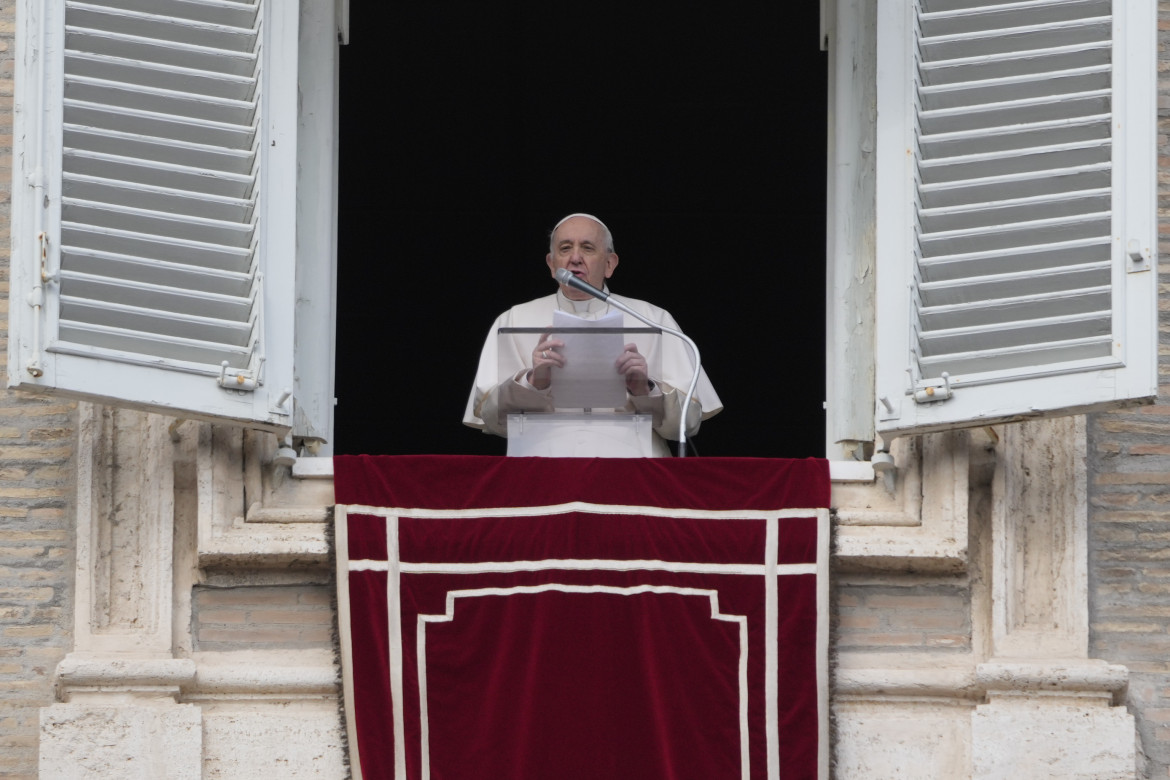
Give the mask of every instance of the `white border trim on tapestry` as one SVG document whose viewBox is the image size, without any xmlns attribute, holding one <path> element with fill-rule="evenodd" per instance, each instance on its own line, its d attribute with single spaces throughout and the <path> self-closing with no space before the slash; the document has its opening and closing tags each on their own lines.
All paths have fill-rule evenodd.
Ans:
<svg viewBox="0 0 1170 780">
<path fill-rule="evenodd" d="M 420 613 L 417 618 L 416 652 L 420 706 L 421 780 L 430 780 L 429 716 L 426 671 L 426 623 L 453 622 L 456 598 L 533 594 L 553 591 L 562 593 L 593 594 L 603 593 L 627 596 L 649 593 L 660 594 L 674 594 L 705 597 L 710 601 L 712 619 L 738 624 L 740 649 L 737 666 L 739 731 L 740 735 L 741 780 L 750 780 L 750 763 L 748 721 L 749 694 L 747 684 L 748 641 L 746 616 L 720 613 L 718 591 L 683 587 L 646 585 L 623 587 L 596 585 L 574 585 L 562 583 L 546 583 L 537 586 L 490 587 L 464 590 L 453 590 L 446 593 L 444 615 L 425 615 Z"/>
<path fill-rule="evenodd" d="M 346 505 L 337 505 L 335 512 L 335 554 L 338 613 L 338 630 L 343 662 L 341 666 L 344 711 L 346 720 L 346 736 L 348 744 L 350 774 L 353 780 L 363 780 L 357 747 L 356 712 L 354 707 L 353 650 L 352 636 L 350 631 L 351 615 L 349 584 L 349 574 L 351 563 L 348 559 L 348 514 Z"/>
</svg>

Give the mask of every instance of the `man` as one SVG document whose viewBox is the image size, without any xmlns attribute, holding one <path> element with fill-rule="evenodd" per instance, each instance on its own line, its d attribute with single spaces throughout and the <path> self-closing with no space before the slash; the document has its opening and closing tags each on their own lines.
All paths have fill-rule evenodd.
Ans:
<svg viewBox="0 0 1170 780">
<path fill-rule="evenodd" d="M 497 318 L 484 345 L 475 382 L 464 418 L 464 424 L 507 437 L 507 424 L 499 412 L 552 412 L 551 393 L 553 368 L 565 366 L 564 342 L 553 335 L 538 336 L 535 347 L 518 336 L 498 345 L 497 332 L 501 327 L 545 328 L 551 326 L 557 310 L 592 320 L 609 314 L 611 305 L 567 285 L 561 285 L 555 294 L 514 307 Z M 677 440 L 683 400 L 694 372 L 693 358 L 684 342 L 665 333 L 649 346 L 645 356 L 634 343 L 627 343 L 613 366 L 625 379 L 628 400 L 626 410 L 651 415 L 654 423 L 653 449 L 655 457 L 671 454 L 662 438 Z M 553 227 L 546 262 L 553 277 L 562 267 L 596 288 L 608 290 L 606 282 L 619 264 L 610 230 L 595 216 L 577 213 L 565 217 Z M 702 371 L 687 416 L 687 437 L 697 432 L 701 421 L 721 412 L 722 404 L 706 376 Z M 665 327 L 678 328 L 670 313 L 643 301 L 613 296 L 632 309 Z M 624 327 L 645 327 L 644 323 L 623 312 Z M 649 377 L 649 365 L 661 366 L 662 377 Z"/>
</svg>

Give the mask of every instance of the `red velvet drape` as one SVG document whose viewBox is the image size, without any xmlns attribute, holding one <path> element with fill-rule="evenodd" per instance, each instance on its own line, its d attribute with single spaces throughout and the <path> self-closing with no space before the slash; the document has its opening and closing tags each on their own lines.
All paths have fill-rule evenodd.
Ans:
<svg viewBox="0 0 1170 780">
<path fill-rule="evenodd" d="M 421 778 L 425 764 L 432 778 L 594 778 L 669 779 L 760 778 L 816 778 L 824 758 L 825 659 L 818 656 L 817 641 L 827 624 L 817 605 L 826 577 L 828 474 L 825 461 L 746 459 L 566 459 L 439 456 L 376 457 L 335 457 L 340 570 L 339 597 L 348 606 L 349 622 L 342 628 L 352 686 L 346 693 L 357 743 L 350 748 L 365 778 Z"/>
</svg>

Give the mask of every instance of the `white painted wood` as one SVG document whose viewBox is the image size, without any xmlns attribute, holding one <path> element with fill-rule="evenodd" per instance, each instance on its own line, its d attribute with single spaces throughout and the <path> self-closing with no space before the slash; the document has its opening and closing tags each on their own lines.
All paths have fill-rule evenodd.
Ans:
<svg viewBox="0 0 1170 780">
<path fill-rule="evenodd" d="M 337 5 L 330 2 L 301 3 L 299 66 L 300 109 L 298 135 L 299 159 L 297 218 L 296 370 L 294 435 L 322 442 L 316 453 L 323 456 L 332 454 L 335 384 L 336 285 L 338 154 L 338 72 L 339 66 Z"/>
<path fill-rule="evenodd" d="M 295 332 L 298 277 L 298 68 L 314 73 L 319 62 L 300 64 L 300 4 L 211 0 L 128 0 L 114 5 L 70 1 L 61 5 L 32 3 L 22 18 L 23 45 L 21 134 L 17 154 L 17 186 L 13 194 L 14 261 L 9 384 L 209 419 L 225 419 L 284 431 L 292 426 Z M 332 409 L 331 352 L 317 348 L 312 377 L 328 376 L 326 389 L 314 389 L 314 436 L 328 437 Z M 303 267 L 331 278 L 334 262 L 331 231 L 305 257 Z M 334 187 L 319 187 L 318 175 L 309 182 L 318 209 L 332 217 Z M 332 347 L 332 304 L 307 313 Z M 313 109 L 334 106 L 336 87 L 331 65 Z M 244 380 L 221 388 L 221 363 Z M 321 121 L 332 128 L 336 110 L 328 110 Z M 43 283 L 40 234 L 45 235 Z M 319 220 L 305 235 L 321 233 Z"/>
<path fill-rule="evenodd" d="M 882 2 L 878 14 L 877 428 L 884 436 L 1106 407 L 1156 395 L 1154 171 L 1154 2 L 1097 0 L 956 3 L 918 0 L 912 3 Z"/>
<path fill-rule="evenodd" d="M 832 460 L 852 457 L 860 443 L 874 440 L 873 366 L 875 183 L 874 126 L 875 83 L 874 78 L 875 41 L 872 33 L 875 4 L 866 0 L 840 0 L 822 5 L 822 25 L 829 36 L 829 110 L 828 167 L 826 322 L 826 435 L 825 456 Z"/>
</svg>

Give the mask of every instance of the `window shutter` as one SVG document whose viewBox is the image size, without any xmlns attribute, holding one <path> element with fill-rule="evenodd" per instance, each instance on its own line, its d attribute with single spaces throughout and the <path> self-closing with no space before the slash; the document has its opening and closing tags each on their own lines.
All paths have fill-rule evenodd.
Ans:
<svg viewBox="0 0 1170 780">
<path fill-rule="evenodd" d="M 1035 0 L 996 3 L 976 0 L 890 0 L 879 7 L 878 50 L 877 271 L 877 426 L 886 435 L 1101 408 L 1156 394 L 1155 64 L 1155 8 L 1152 0 Z"/>
<path fill-rule="evenodd" d="M 295 289 L 297 4 L 250 0 L 70 0 L 64 3 L 30 3 L 17 37 L 23 47 L 17 74 L 17 146 L 15 168 L 9 385 L 48 390 L 205 418 L 234 420 L 279 430 L 291 426 Z"/>
</svg>

